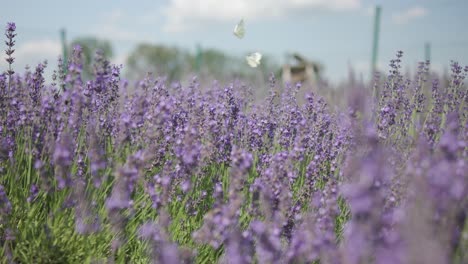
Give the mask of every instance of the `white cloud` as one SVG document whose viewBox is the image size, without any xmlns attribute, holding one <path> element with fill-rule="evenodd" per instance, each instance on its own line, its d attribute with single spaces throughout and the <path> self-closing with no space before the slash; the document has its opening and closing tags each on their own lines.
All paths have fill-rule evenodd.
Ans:
<svg viewBox="0 0 468 264">
<path fill-rule="evenodd" d="M 298 10 L 311 9 L 323 9 L 337 11 L 357 9 L 361 6 L 361 0 L 257 0 L 255 1 L 245 0 L 170 0 L 164 9 L 163 13 L 167 19 L 164 30 L 169 31 L 183 31 L 203 21 L 230 21 L 245 18 L 249 20 L 271 18 L 284 16 Z"/>
<path fill-rule="evenodd" d="M 40 40 L 35 40 L 27 42 L 18 46 L 15 50 L 13 56 L 15 59 L 13 66 L 17 72 L 22 72 L 22 68 L 23 70 L 26 65 L 33 67 L 39 63 L 47 60 L 51 65 L 55 65 L 59 55 L 61 55 L 61 46 L 60 42 L 50 39 L 44 39 Z M 2 68 L 7 66 L 7 63 L 2 59 Z"/>
<path fill-rule="evenodd" d="M 19 46 L 15 53 L 17 58 L 27 58 L 31 56 L 46 56 L 44 57 L 53 56 L 58 56 L 61 51 L 61 45 L 59 41 L 48 39 L 42 39 L 44 40 L 39 40 L 27 42 Z"/>
<path fill-rule="evenodd" d="M 17 73 L 22 74 L 25 72 L 24 70 L 27 64 L 33 72 L 38 63 L 42 63 L 44 60 L 48 60 L 48 65 L 44 72 L 44 75 L 48 83 L 50 83 L 52 74 L 57 67 L 57 62 L 58 58 L 61 54 L 62 50 L 60 42 L 58 40 L 48 39 L 39 39 L 26 42 L 22 44 L 18 44 L 13 55 L 15 60 L 12 66 L 14 71 Z M 4 59 L 6 55 L 1 57 L 0 66 L 0 73 L 7 69 L 8 65 Z"/>
<path fill-rule="evenodd" d="M 412 20 L 426 16 L 429 12 L 426 8 L 418 6 L 416 6 L 400 12 L 395 13 L 392 15 L 392 19 L 394 23 L 399 24 L 405 24 L 411 21 Z"/>
</svg>

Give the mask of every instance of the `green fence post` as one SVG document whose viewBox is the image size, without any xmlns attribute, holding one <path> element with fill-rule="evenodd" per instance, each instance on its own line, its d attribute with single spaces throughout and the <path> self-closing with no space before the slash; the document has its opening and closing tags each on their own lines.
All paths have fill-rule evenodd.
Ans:
<svg viewBox="0 0 468 264">
<path fill-rule="evenodd" d="M 374 25 L 373 40 L 372 59 L 372 73 L 374 73 L 376 69 L 377 65 L 378 53 L 378 46 L 379 34 L 380 20 L 381 8 L 380 6 L 376 6 L 375 12 Z"/>
<path fill-rule="evenodd" d="M 373 42 L 372 54 L 371 69 L 371 75 L 370 77 L 372 81 L 372 79 L 377 69 L 378 49 L 379 32 L 380 24 L 381 7 L 380 6 L 376 6 L 375 11 L 374 23 Z M 376 87 L 374 84 L 373 95 L 375 99 L 376 93 Z"/>
<path fill-rule="evenodd" d="M 431 59 L 431 47 L 430 42 L 426 42 L 425 45 L 425 59 L 426 61 L 430 61 Z"/>
<path fill-rule="evenodd" d="M 62 49 L 63 62 L 65 73 L 67 72 L 68 66 L 68 53 L 66 39 L 66 31 L 63 27 L 60 32 L 61 37 Z"/>
</svg>

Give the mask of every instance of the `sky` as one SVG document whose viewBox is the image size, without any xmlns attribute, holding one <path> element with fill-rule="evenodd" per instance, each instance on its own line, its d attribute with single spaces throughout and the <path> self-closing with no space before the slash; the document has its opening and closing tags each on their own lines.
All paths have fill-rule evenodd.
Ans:
<svg viewBox="0 0 468 264">
<path fill-rule="evenodd" d="M 380 5 L 382 10 L 379 42 L 378 65 L 380 70 L 387 71 L 389 62 L 398 50 L 404 51 L 403 63 L 405 68 L 414 69 L 419 61 L 424 61 L 424 44 L 430 42 L 432 69 L 439 71 L 447 70 L 452 59 L 464 65 L 468 65 L 468 36 L 466 28 L 468 24 L 468 0 L 285 0 L 147 0 L 139 1 L 107 0 L 95 1 L 87 0 L 75 1 L 53 0 L 30 1 L 22 0 L 9 1 L 3 0 L 0 11 L 0 24 L 5 26 L 7 22 L 15 22 L 17 26 L 16 59 L 14 67 L 24 68 L 26 64 L 33 66 L 46 58 L 49 63 L 49 69 L 55 69 L 57 58 L 61 54 L 60 29 L 65 29 L 68 42 L 77 37 L 94 36 L 111 41 L 114 49 L 113 63 L 125 63 L 125 59 L 138 43 L 148 43 L 174 45 L 194 52 L 198 44 L 203 48 L 215 48 L 232 55 L 243 56 L 254 51 L 272 56 L 280 63 L 284 63 L 287 53 L 298 52 L 312 60 L 322 63 L 325 67 L 324 75 L 333 83 L 347 78 L 350 67 L 367 79 L 370 69 L 375 6 Z M 246 35 L 241 41 L 232 35 L 234 26 L 243 17 L 245 21 Z M 6 63 L 3 58 L 0 63 L 0 72 L 4 71 Z"/>
</svg>

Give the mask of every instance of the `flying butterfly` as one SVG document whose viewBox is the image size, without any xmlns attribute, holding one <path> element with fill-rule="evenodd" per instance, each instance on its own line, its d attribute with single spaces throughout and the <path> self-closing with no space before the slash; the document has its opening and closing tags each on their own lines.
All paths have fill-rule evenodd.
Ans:
<svg viewBox="0 0 468 264">
<path fill-rule="evenodd" d="M 245 30 L 244 21 L 242 18 L 237 25 L 236 25 L 234 29 L 233 34 L 240 39 L 242 39 L 243 38 L 245 34 Z"/>
<path fill-rule="evenodd" d="M 255 52 L 251 54 L 247 56 L 246 55 L 246 60 L 249 66 L 254 68 L 261 64 L 260 63 L 262 56 L 260 53 L 256 52 Z"/>
</svg>

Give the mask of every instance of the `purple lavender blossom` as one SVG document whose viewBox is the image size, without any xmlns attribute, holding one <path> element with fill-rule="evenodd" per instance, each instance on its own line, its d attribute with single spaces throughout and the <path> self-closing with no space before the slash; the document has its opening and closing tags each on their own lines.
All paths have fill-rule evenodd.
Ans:
<svg viewBox="0 0 468 264">
<path fill-rule="evenodd" d="M 29 203 L 34 201 L 38 195 L 39 191 L 39 189 L 37 185 L 33 184 L 32 184 L 30 188 L 30 195 L 27 199 L 27 203 L 28 201 Z"/>
<path fill-rule="evenodd" d="M 0 185 L 0 199 L 1 203 L 0 210 L 0 222 L 4 221 L 3 217 L 11 213 L 12 207 L 11 203 L 8 198 L 6 193 L 5 190 L 4 186 Z"/>
<path fill-rule="evenodd" d="M 193 260 L 192 253 L 179 248 L 176 243 L 170 241 L 169 233 L 167 232 L 167 228 L 170 224 L 170 218 L 166 211 L 161 211 L 160 215 L 157 222 L 147 222 L 140 226 L 138 231 L 139 237 L 146 241 L 148 241 L 150 245 L 150 255 L 152 259 L 152 263 L 191 263 Z"/>
<path fill-rule="evenodd" d="M 366 84 L 351 78 L 343 97 L 340 89 L 321 89 L 322 84 L 309 88 L 307 84 L 283 84 L 271 74 L 267 83 L 268 94 L 263 98 L 254 97 L 253 91 L 262 89 L 237 80 L 206 85 L 206 80 L 197 77 L 176 81 L 150 74 L 135 82 L 121 79 L 122 66 L 113 65 L 98 51 L 91 76 L 84 76 L 83 49 L 75 46 L 70 63 L 60 60 L 51 86 L 44 78 L 45 62 L 20 74 L 12 71 L 16 26 L 9 22 L 6 30 L 8 71 L 0 74 L 0 108 L 0 142 L 0 243 L 9 259 L 31 251 L 23 247 L 44 239 L 42 235 L 24 243 L 25 236 L 17 223 L 45 226 L 45 240 L 61 241 L 63 234 L 73 233 L 68 244 L 55 246 L 75 258 L 74 249 L 96 238 L 100 241 L 94 253 L 114 261 L 121 256 L 133 258 L 135 251 L 145 247 L 151 260 L 156 263 L 191 263 L 196 261 L 230 263 L 450 263 L 465 259 L 468 184 L 467 171 L 467 94 L 465 80 L 468 69 L 453 61 L 451 77 L 441 81 L 429 71 L 429 62 L 420 63 L 415 76 L 401 73 L 403 52 L 397 52 L 386 78 L 376 77 L 373 86 L 375 93 L 372 97 Z"/>
<path fill-rule="evenodd" d="M 53 160 L 55 167 L 56 179 L 58 183 L 58 188 L 61 189 L 72 186 L 72 181 L 70 169 L 73 163 L 73 148 L 72 150 L 73 145 L 71 136 L 67 133 L 65 133 L 56 145 L 53 156 Z"/>
<path fill-rule="evenodd" d="M 16 24 L 13 22 L 8 22 L 6 27 L 6 31 L 5 36 L 6 36 L 8 40 L 6 41 L 5 42 L 8 48 L 7 47 L 6 54 L 8 57 L 7 56 L 6 60 L 9 65 L 9 68 L 7 72 L 9 76 L 10 80 L 10 84 L 11 82 L 11 78 L 14 73 L 14 72 L 11 67 L 14 61 L 14 57 L 12 57 L 12 53 L 13 54 L 15 50 L 13 48 L 15 44 L 15 40 L 14 39 L 17 34 L 15 33 L 16 29 Z"/>
</svg>

